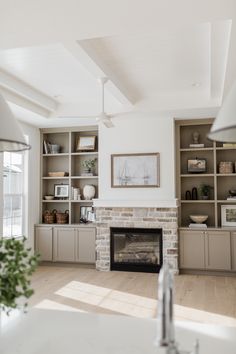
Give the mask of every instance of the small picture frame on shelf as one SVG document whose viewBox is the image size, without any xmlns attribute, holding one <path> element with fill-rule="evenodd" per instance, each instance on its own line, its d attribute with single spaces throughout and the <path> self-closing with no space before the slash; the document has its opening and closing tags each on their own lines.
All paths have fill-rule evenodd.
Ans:
<svg viewBox="0 0 236 354">
<path fill-rule="evenodd" d="M 96 136 L 94 135 L 92 136 L 81 136 L 79 137 L 77 142 L 76 149 L 77 152 L 82 151 L 94 151 L 95 149 Z"/>
<path fill-rule="evenodd" d="M 202 173 L 206 172 L 207 168 L 207 166 L 206 159 L 201 159 L 195 158 L 197 159 L 189 159 L 187 162 L 187 169 L 188 173 Z"/>
<path fill-rule="evenodd" d="M 235 227 L 236 225 L 236 205 L 222 205 L 221 208 L 221 225 L 224 226 L 230 226 Z"/>
<path fill-rule="evenodd" d="M 55 184 L 54 187 L 54 197 L 60 199 L 64 199 L 69 198 L 69 185 L 67 184 Z"/>
</svg>

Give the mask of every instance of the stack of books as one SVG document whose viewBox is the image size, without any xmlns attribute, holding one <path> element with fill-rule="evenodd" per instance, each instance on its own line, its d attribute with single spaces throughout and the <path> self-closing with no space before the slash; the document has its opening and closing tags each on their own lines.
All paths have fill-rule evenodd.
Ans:
<svg viewBox="0 0 236 354">
<path fill-rule="evenodd" d="M 231 147 L 236 148 L 236 143 L 223 143 L 223 147 L 229 147 L 230 148 Z"/>
<path fill-rule="evenodd" d="M 193 144 L 189 144 L 189 147 L 192 148 L 204 148 L 204 144 L 201 143 L 197 144 L 191 143 Z"/>
<path fill-rule="evenodd" d="M 189 226 L 189 228 L 198 229 L 206 229 L 207 227 L 208 226 L 204 223 L 200 224 L 201 223 L 190 223 Z"/>
<path fill-rule="evenodd" d="M 91 172 L 83 172 L 82 171 L 81 176 L 93 176 L 95 175 Z"/>
<path fill-rule="evenodd" d="M 236 196 L 229 196 L 228 195 L 227 200 L 236 201 Z"/>
</svg>

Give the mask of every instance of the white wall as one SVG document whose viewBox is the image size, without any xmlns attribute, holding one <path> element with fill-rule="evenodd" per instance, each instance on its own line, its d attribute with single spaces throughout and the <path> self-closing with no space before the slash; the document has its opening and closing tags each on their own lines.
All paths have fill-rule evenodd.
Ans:
<svg viewBox="0 0 236 354">
<path fill-rule="evenodd" d="M 39 222 L 39 206 L 40 184 L 40 133 L 38 128 L 19 122 L 22 128 L 25 135 L 29 136 L 29 144 L 33 147 L 29 151 L 28 182 L 28 226 L 27 224 L 28 232 L 27 236 L 28 238 L 28 246 L 34 248 L 34 224 Z"/>
<path fill-rule="evenodd" d="M 121 118 L 114 118 L 114 123 L 115 127 L 108 129 L 102 125 L 100 126 L 99 141 L 99 199 L 134 200 L 171 200 L 175 198 L 175 179 L 174 150 L 174 125 L 173 118 L 147 114 L 136 114 L 138 115 L 125 116 Z M 110 155 L 117 153 L 139 153 L 152 152 L 160 152 L 160 188 L 111 188 L 111 166 Z"/>
</svg>

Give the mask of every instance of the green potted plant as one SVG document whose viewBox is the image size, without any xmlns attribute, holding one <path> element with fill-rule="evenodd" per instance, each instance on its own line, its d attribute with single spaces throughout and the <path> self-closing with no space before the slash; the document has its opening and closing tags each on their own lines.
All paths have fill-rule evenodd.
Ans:
<svg viewBox="0 0 236 354">
<path fill-rule="evenodd" d="M 201 199 L 206 200 L 208 200 L 210 197 L 210 192 L 213 187 L 207 184 L 202 183 L 199 188 L 199 191 Z"/>
<path fill-rule="evenodd" d="M 84 160 L 82 163 L 83 168 L 84 166 L 84 174 L 91 174 L 92 172 L 92 175 L 95 167 L 96 161 L 96 159 L 86 159 L 88 160 Z"/>
<path fill-rule="evenodd" d="M 30 254 L 31 248 L 26 248 L 25 244 L 26 238 L 22 240 L 17 240 L 13 238 L 9 239 L 5 239 L 1 238 L 0 241 L 0 309 L 7 311 L 8 314 L 11 309 L 14 309 L 20 306 L 19 299 L 22 303 L 22 298 L 24 309 L 27 305 L 27 301 L 33 293 L 33 290 L 30 285 L 30 277 L 36 269 L 38 263 L 39 255 L 34 255 Z"/>
</svg>

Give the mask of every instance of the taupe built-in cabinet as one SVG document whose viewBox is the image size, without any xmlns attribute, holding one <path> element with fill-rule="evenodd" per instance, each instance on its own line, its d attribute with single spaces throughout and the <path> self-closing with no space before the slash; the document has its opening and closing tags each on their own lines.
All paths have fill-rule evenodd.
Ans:
<svg viewBox="0 0 236 354">
<path fill-rule="evenodd" d="M 93 207 L 93 200 L 86 200 L 83 194 L 83 189 L 85 185 L 93 185 L 95 188 L 95 198 L 99 197 L 98 188 L 98 126 L 41 129 L 41 176 L 39 224 L 35 228 L 35 245 L 36 251 L 41 255 L 41 261 L 95 263 L 95 240 L 96 228 L 93 223 L 85 224 L 80 224 L 81 214 L 81 207 Z M 68 224 L 46 224 L 43 215 L 47 210 L 51 212 L 54 210 L 64 214 L 67 210 L 69 214 Z M 54 195 L 55 185 L 64 186 L 68 186 L 69 192 L 69 196 L 64 198 L 55 198 L 51 200 L 45 199 L 45 196 Z M 78 149 L 78 143 L 82 140 L 88 140 L 88 137 L 94 137 L 95 143 L 93 147 L 89 146 L 83 150 Z M 84 164 L 86 160 L 95 160 L 95 165 L 90 172 L 85 170 Z M 60 151 L 49 151 L 54 144 L 54 147 L 60 146 Z M 81 198 L 76 197 L 74 191 L 75 189 L 80 191 Z M 66 176 L 60 176 L 62 171 Z"/>
<path fill-rule="evenodd" d="M 235 246 L 236 236 L 235 232 L 226 231 L 218 229 L 219 230 L 179 230 L 180 252 L 180 269 L 185 269 L 217 271 L 235 271 L 236 259 L 236 250 Z"/>
<path fill-rule="evenodd" d="M 75 227 L 71 226 L 54 226 L 36 225 L 35 240 L 36 250 L 40 255 L 40 261 L 67 262 L 92 263 L 95 263 L 95 239 L 96 231 L 95 227 L 89 226 L 79 226 Z"/>
<path fill-rule="evenodd" d="M 223 144 L 223 143 L 210 141 L 207 137 L 214 119 L 203 119 L 181 120 L 175 119 L 175 126 L 176 154 L 176 195 L 180 203 L 178 217 L 179 215 L 179 269 L 185 271 L 204 271 L 209 273 L 213 271 L 220 272 L 231 273 L 236 271 L 236 228 L 223 227 L 221 217 L 221 205 L 232 205 L 236 204 L 236 199 L 227 200 L 230 190 L 236 190 L 236 168 L 230 173 L 223 173 L 219 169 L 220 162 L 236 162 L 236 147 Z M 189 228 L 190 221 L 190 215 L 198 215 L 200 214 L 208 215 L 207 223 L 207 228 Z M 188 160 L 195 160 L 196 158 L 200 160 L 206 160 L 206 171 L 199 173 L 190 173 L 188 169 Z M 200 188 L 203 184 L 211 186 L 208 198 L 204 198 L 200 193 Z M 199 144 L 203 144 L 197 147 L 192 145 L 194 132 L 199 132 Z"/>
</svg>

